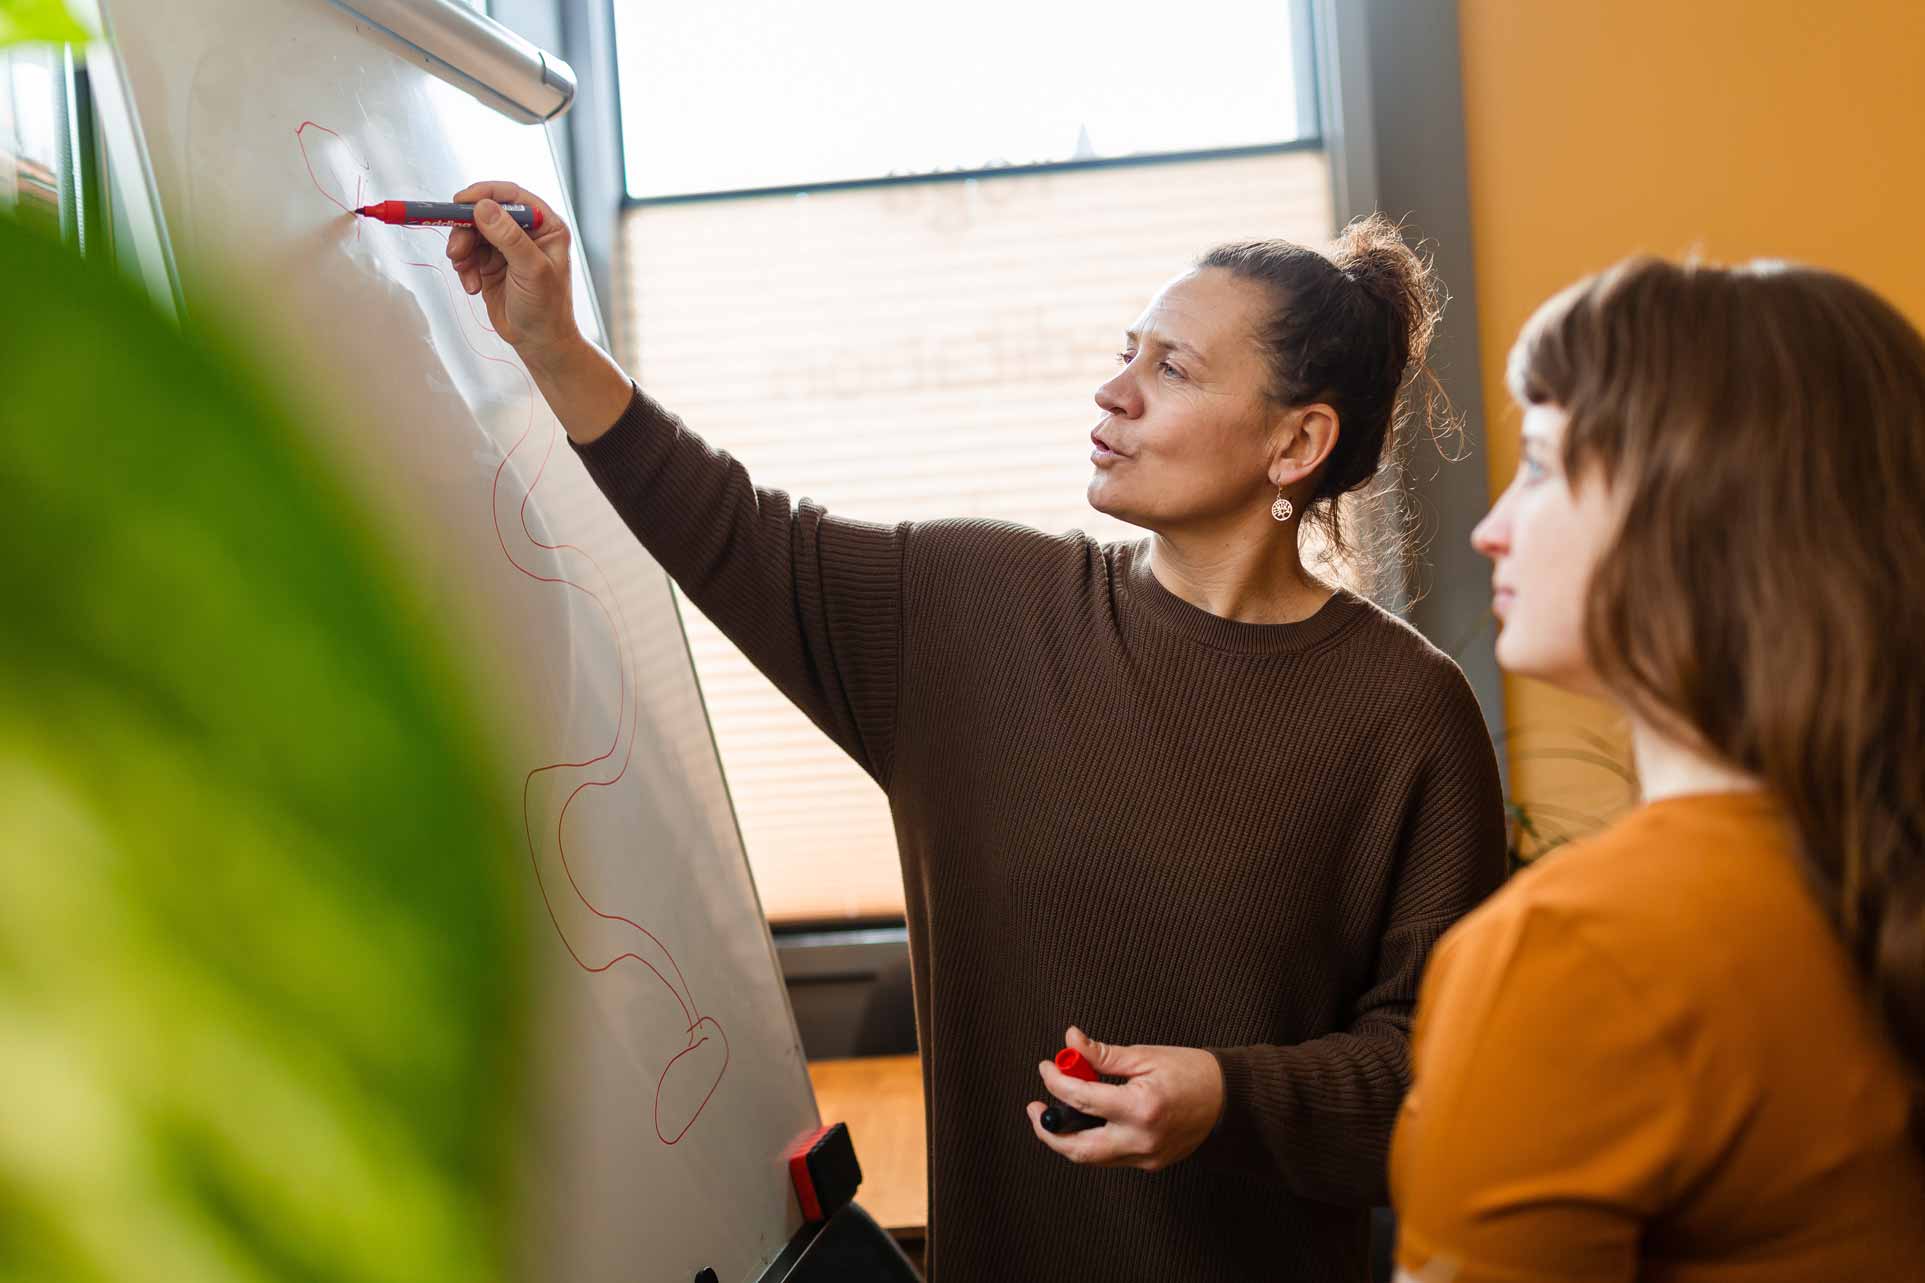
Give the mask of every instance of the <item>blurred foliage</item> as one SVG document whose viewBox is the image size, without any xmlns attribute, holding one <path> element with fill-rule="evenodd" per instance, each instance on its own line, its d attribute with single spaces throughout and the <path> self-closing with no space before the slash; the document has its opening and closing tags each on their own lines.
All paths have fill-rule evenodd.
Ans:
<svg viewBox="0 0 1925 1283">
<path fill-rule="evenodd" d="M 85 44 L 91 39 L 90 34 L 70 13 L 62 0 L 0 0 L 0 47 L 15 43 L 38 42 Z"/>
<path fill-rule="evenodd" d="M 1626 735 L 1606 736 L 1577 725 L 1510 725 L 1494 735 L 1494 748 L 1500 759 L 1508 759 L 1511 768 L 1505 796 L 1507 867 L 1513 874 L 1566 845 L 1600 833 L 1640 804 L 1640 789 Z M 1488 655 L 1497 637 L 1496 617 L 1485 611 L 1447 653 L 1462 666 L 1473 647 Z M 1563 776 L 1552 796 L 1522 797 L 1519 792 L 1518 767 L 1535 767 L 1554 762 Z"/>
<path fill-rule="evenodd" d="M 1610 738 L 1578 727 L 1524 728 L 1503 737 L 1499 750 L 1527 739 L 1529 745 L 1514 749 L 1513 765 L 1557 761 L 1584 781 L 1591 804 L 1574 806 L 1542 799 L 1528 801 L 1513 795 L 1507 799 L 1507 852 L 1513 873 L 1568 844 L 1598 834 L 1636 807 L 1640 798 L 1639 782 L 1626 745 Z"/>
<path fill-rule="evenodd" d="M 458 672 L 382 552 L 375 529 L 236 350 L 217 337 L 184 338 L 110 272 L 0 217 L 0 388 L 0 1014 L 0 1280 L 489 1280 L 507 1273 L 526 1001 L 513 832 Z"/>
</svg>

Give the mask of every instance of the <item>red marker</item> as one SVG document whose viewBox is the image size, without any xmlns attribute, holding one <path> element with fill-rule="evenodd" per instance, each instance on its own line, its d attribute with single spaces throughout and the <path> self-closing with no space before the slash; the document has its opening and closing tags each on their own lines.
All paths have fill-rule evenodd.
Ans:
<svg viewBox="0 0 1925 1283">
<path fill-rule="evenodd" d="M 471 204 L 388 200 L 356 209 L 355 214 L 376 219 L 386 224 L 405 226 L 473 226 L 475 205 Z M 526 231 L 532 233 L 539 231 L 543 221 L 542 210 L 523 204 L 507 204 L 500 207 Z"/>
<path fill-rule="evenodd" d="M 1054 1134 L 1060 1134 L 1086 1130 L 1105 1125 L 1107 1120 L 1060 1103 L 1046 1107 L 1041 1116 L 1040 1122 L 1043 1129 Z M 1055 1055 L 1054 1062 L 1058 1070 L 1067 1076 L 1089 1082 L 1099 1082 L 1099 1075 L 1081 1054 L 1073 1049 L 1064 1048 Z"/>
</svg>

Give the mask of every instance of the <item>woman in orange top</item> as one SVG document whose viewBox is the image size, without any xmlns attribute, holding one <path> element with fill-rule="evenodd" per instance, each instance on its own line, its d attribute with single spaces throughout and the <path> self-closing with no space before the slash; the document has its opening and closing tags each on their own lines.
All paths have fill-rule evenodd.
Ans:
<svg viewBox="0 0 1925 1283">
<path fill-rule="evenodd" d="M 1511 355 L 1511 385 L 1525 411 L 1521 471 L 1473 537 L 1493 563 L 1499 661 L 1507 670 L 1608 697 L 1629 717 L 1645 805 L 1605 834 L 1549 856 L 1455 928 L 1433 954 L 1417 1009 L 1414 1086 L 1401 1115 L 1391 1158 L 1402 1278 L 1425 1281 L 1658 1279 L 1756 1283 L 1925 1278 L 1925 1161 L 1921 1161 L 1919 1086 L 1925 1063 L 1925 341 L 1893 308 L 1859 285 L 1823 271 L 1764 263 L 1728 270 L 1634 260 L 1567 290 L 1533 317 Z"/>
</svg>

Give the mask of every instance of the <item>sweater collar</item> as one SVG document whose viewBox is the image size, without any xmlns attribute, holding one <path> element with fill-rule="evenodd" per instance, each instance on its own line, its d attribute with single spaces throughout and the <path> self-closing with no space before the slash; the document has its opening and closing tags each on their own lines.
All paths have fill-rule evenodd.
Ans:
<svg viewBox="0 0 1925 1283">
<path fill-rule="evenodd" d="M 1305 620 L 1278 624 L 1249 623 L 1217 616 L 1174 595 L 1157 580 L 1150 565 L 1148 540 L 1118 548 L 1123 565 L 1120 579 L 1127 602 L 1155 627 L 1178 634 L 1216 650 L 1254 654 L 1279 654 L 1305 651 L 1331 639 L 1367 615 L 1371 608 L 1364 599 L 1342 587 L 1313 615 Z"/>
</svg>

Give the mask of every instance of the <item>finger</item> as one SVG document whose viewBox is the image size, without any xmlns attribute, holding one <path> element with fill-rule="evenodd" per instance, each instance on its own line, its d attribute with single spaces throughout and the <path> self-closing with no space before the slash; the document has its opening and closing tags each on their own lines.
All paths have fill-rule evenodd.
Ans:
<svg viewBox="0 0 1925 1283">
<path fill-rule="evenodd" d="M 446 254 L 449 259 L 457 263 L 473 254 L 479 239 L 475 231 L 468 227 L 456 227 L 451 231 L 446 244 Z"/>
<path fill-rule="evenodd" d="M 502 254 L 484 241 L 482 250 L 475 255 L 466 274 L 468 280 L 472 282 L 474 293 L 501 284 L 508 275 L 508 262 Z"/>
<path fill-rule="evenodd" d="M 1084 1112 L 1108 1119 L 1130 1115 L 1130 1094 L 1125 1087 L 1100 1083 L 1092 1083 L 1063 1074 L 1052 1062 L 1039 1062 L 1039 1073 L 1047 1090 L 1058 1099 Z"/>
<path fill-rule="evenodd" d="M 554 208 L 543 198 L 531 192 L 523 192 L 521 200 L 540 214 L 540 224 L 534 236 L 537 242 L 545 245 L 558 237 L 565 242 L 570 235 L 570 229 Z"/>
<path fill-rule="evenodd" d="M 505 274 L 506 263 L 501 254 L 484 241 L 481 249 L 464 262 L 456 266 L 457 273 L 470 293 L 478 292 L 486 284 L 497 282 Z"/>
<path fill-rule="evenodd" d="M 1092 1039 L 1079 1028 L 1072 1025 L 1066 1032 L 1064 1045 L 1079 1052 L 1099 1074 L 1120 1077 L 1129 1077 L 1148 1071 L 1151 1067 L 1140 1053 L 1143 1049 L 1127 1045 L 1110 1045 Z"/>
<path fill-rule="evenodd" d="M 1066 1138 L 1059 1137 L 1045 1130 L 1040 1123 L 1045 1107 L 1041 1102 L 1032 1101 L 1027 1104 L 1025 1112 L 1031 1124 L 1033 1132 L 1037 1139 L 1056 1152 L 1062 1153 L 1058 1142 Z"/>
<path fill-rule="evenodd" d="M 530 203 L 533 198 L 515 183 L 499 180 L 477 182 L 456 193 L 452 198 L 454 203 L 473 204 L 485 199 L 491 199 L 503 204 Z"/>
<path fill-rule="evenodd" d="M 1060 1135 L 1049 1132 L 1042 1127 L 1041 1118 L 1045 1107 L 1039 1102 L 1030 1102 L 1025 1110 L 1032 1127 L 1033 1134 L 1046 1146 L 1061 1156 L 1074 1161 L 1084 1161 L 1077 1156 L 1082 1152 L 1081 1138 L 1089 1133 L 1075 1133 Z"/>
<path fill-rule="evenodd" d="M 570 234 L 565 222 L 545 199 L 513 183 L 504 181 L 487 181 L 471 185 L 455 195 L 454 200 L 458 203 L 478 203 L 484 199 L 493 200 L 501 204 L 524 204 L 541 213 L 540 227 L 533 236 L 538 242 L 545 243 L 555 238 L 567 238 Z"/>
<path fill-rule="evenodd" d="M 1032 1101 L 1027 1110 L 1034 1134 L 1047 1146 L 1062 1157 L 1079 1164 L 1098 1166 L 1137 1165 L 1140 1157 L 1126 1130 L 1111 1126 L 1058 1135 L 1047 1132 L 1041 1126 L 1042 1104 Z"/>
<path fill-rule="evenodd" d="M 510 267 L 531 277 L 551 266 L 547 257 L 522 228 L 493 199 L 484 199 L 476 203 L 475 217 L 477 230 L 501 253 Z"/>
</svg>

